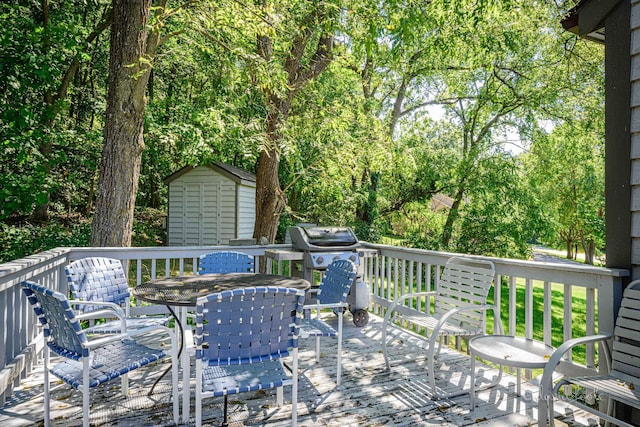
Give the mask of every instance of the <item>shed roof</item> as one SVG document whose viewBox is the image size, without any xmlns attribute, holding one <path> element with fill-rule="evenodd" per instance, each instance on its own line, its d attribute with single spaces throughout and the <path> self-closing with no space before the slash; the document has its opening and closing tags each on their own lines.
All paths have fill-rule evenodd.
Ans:
<svg viewBox="0 0 640 427">
<path fill-rule="evenodd" d="M 256 182 L 256 177 L 254 174 L 242 169 L 220 162 L 214 162 L 206 165 L 201 165 L 201 167 L 206 167 L 229 178 L 237 183 L 250 186 L 255 186 Z M 185 166 L 164 179 L 164 183 L 167 185 L 176 179 L 196 168 L 193 166 Z"/>
</svg>

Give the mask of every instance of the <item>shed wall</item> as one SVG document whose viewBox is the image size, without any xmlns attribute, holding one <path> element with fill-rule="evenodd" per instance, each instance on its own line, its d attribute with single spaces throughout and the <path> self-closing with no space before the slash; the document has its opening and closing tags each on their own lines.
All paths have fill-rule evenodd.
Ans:
<svg viewBox="0 0 640 427">
<path fill-rule="evenodd" d="M 239 185 L 237 188 L 238 199 L 237 206 L 238 211 L 237 218 L 237 239 L 248 239 L 253 237 L 253 234 L 255 222 L 255 196 L 256 192 L 254 187 Z"/>
<path fill-rule="evenodd" d="M 213 245 L 228 244 L 230 239 L 236 238 L 236 183 L 208 168 L 198 167 L 179 177 L 169 184 L 169 204 L 167 230 L 167 240 L 169 245 Z"/>
</svg>

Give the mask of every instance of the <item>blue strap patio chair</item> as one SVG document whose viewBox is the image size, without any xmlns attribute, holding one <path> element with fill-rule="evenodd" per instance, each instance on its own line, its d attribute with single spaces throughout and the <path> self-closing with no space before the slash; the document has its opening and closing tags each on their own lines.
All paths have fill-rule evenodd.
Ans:
<svg viewBox="0 0 640 427">
<path fill-rule="evenodd" d="M 338 260 L 331 263 L 327 269 L 319 286 L 308 291 L 311 298 L 315 297 L 316 302 L 312 304 L 307 303 L 304 308 L 306 314 L 301 323 L 301 337 L 316 337 L 316 361 L 320 361 L 320 337 L 337 337 L 338 341 L 337 356 L 337 369 L 336 386 L 341 384 L 341 364 L 343 320 L 343 312 L 348 306 L 346 298 L 356 277 L 356 265 L 349 260 Z M 320 318 L 320 314 L 323 309 L 332 309 L 338 316 L 338 331 Z"/>
<path fill-rule="evenodd" d="M 109 335 L 90 341 L 81 326 L 83 315 L 77 315 L 65 295 L 51 290 L 33 282 L 23 281 L 21 286 L 44 329 L 45 344 L 44 357 L 44 422 L 46 427 L 50 426 L 50 393 L 49 372 L 76 389 L 83 390 L 83 426 L 89 426 L 90 389 L 116 378 L 121 377 L 123 396 L 128 394 L 127 373 L 168 356 L 167 350 L 155 349 L 137 342 L 134 338 L 141 334 L 148 334 L 155 330 L 168 334 L 171 342 L 173 421 L 178 422 L 177 348 L 173 332 L 165 326 L 154 326 L 124 333 Z M 49 367 L 50 350 L 66 360 Z M 116 315 L 121 323 L 126 320 L 117 313 Z"/>
<path fill-rule="evenodd" d="M 292 385 L 292 426 L 297 424 L 298 357 L 298 339 L 299 325 L 305 295 L 304 291 L 281 287 L 256 287 L 225 291 L 198 298 L 196 308 L 196 426 L 202 426 L 202 398 L 224 396 L 223 425 L 227 425 L 227 414 L 228 395 L 277 387 L 277 404 L 283 405 L 282 387 Z M 291 376 L 286 371 L 281 359 L 290 355 L 292 359 Z"/>
<path fill-rule="evenodd" d="M 242 273 L 244 272 L 253 273 L 255 266 L 254 257 L 250 255 L 234 251 L 225 251 L 221 252 L 214 252 L 200 256 L 198 274 L 221 273 Z"/>
<path fill-rule="evenodd" d="M 130 330 L 159 325 L 165 325 L 170 321 L 170 316 L 152 316 L 130 317 L 130 292 L 126 276 L 120 260 L 100 257 L 89 257 L 74 261 L 65 267 L 67 279 L 73 300 L 72 304 L 79 313 L 87 314 L 92 313 L 93 319 L 101 318 L 101 312 L 96 311 L 109 306 L 114 310 L 122 310 L 126 320 L 126 329 Z M 117 320 L 101 322 L 84 330 L 86 334 L 111 334 L 123 332 L 119 328 L 123 325 Z M 112 314 L 112 310 L 106 312 Z"/>
</svg>

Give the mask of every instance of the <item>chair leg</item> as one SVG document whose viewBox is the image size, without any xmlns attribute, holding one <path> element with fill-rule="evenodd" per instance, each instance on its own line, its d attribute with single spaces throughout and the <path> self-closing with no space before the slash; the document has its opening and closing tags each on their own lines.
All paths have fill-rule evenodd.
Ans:
<svg viewBox="0 0 640 427">
<path fill-rule="evenodd" d="M 174 423 L 177 425 L 179 421 L 179 404 L 178 377 L 179 373 L 178 368 L 178 350 L 176 345 L 172 345 L 172 365 L 171 369 L 172 371 L 172 395 L 173 411 L 173 415 Z"/>
<path fill-rule="evenodd" d="M 277 387 L 276 390 L 276 402 L 279 407 L 283 406 L 284 402 L 284 398 L 283 387 Z"/>
<path fill-rule="evenodd" d="M 547 404 L 547 400 L 543 397 L 538 399 L 538 427 L 547 427 L 548 408 Z"/>
<path fill-rule="evenodd" d="M 121 376 L 121 392 L 124 398 L 128 396 L 128 384 L 129 386 L 128 380 L 128 376 L 129 375 L 125 374 Z"/>
<path fill-rule="evenodd" d="M 89 357 L 82 357 L 83 369 L 82 391 L 83 395 L 83 427 L 89 427 L 89 414 L 90 394 L 90 390 L 89 383 L 90 385 L 89 374 Z"/>
<path fill-rule="evenodd" d="M 50 393 L 49 370 L 49 360 L 50 356 L 49 352 L 49 348 L 45 343 L 44 354 L 44 427 L 50 427 Z"/>
<path fill-rule="evenodd" d="M 390 369 L 390 364 L 388 355 L 387 351 L 386 338 L 387 333 L 386 332 L 386 324 L 383 323 L 382 334 L 381 338 L 382 346 L 382 350 L 385 363 L 386 370 L 389 371 Z"/>
<path fill-rule="evenodd" d="M 438 337 L 432 334 L 429 338 L 429 342 L 427 352 L 427 373 L 429 381 L 430 386 L 432 390 L 432 395 L 437 398 L 440 397 L 437 392 L 436 385 L 435 376 L 434 361 L 437 355 L 436 348 L 436 342 L 438 341 Z M 442 345 L 438 345 L 438 353 L 441 346 Z M 440 340 L 442 339 L 440 336 Z"/>
<path fill-rule="evenodd" d="M 196 359 L 196 374 L 195 407 L 195 423 L 196 427 L 201 427 L 202 423 L 202 363 L 200 359 Z M 177 372 L 177 368 L 176 370 L 173 372 Z"/>
<path fill-rule="evenodd" d="M 228 395 L 225 394 L 224 397 L 223 419 L 223 423 L 221 425 L 221 427 L 228 427 Z"/>
<path fill-rule="evenodd" d="M 292 351 L 293 360 L 292 379 L 292 410 L 291 408 L 292 416 L 292 421 L 291 423 L 292 427 L 297 427 L 297 409 L 298 387 L 298 349 L 294 348 Z"/>
<path fill-rule="evenodd" d="M 341 362 L 342 346 L 342 340 L 343 318 L 343 311 L 339 309 L 338 318 L 338 334 L 337 363 L 337 375 L 336 384 L 338 387 L 341 383 L 341 374 L 342 366 Z"/>
</svg>

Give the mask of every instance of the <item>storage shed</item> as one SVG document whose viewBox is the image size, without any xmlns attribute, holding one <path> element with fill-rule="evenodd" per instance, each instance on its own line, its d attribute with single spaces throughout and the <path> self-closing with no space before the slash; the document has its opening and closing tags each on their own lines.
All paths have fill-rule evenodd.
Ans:
<svg viewBox="0 0 640 427">
<path fill-rule="evenodd" d="M 216 162 L 212 164 L 194 167 L 186 166 L 163 180 L 168 187 L 167 245 L 195 246 L 228 244 L 232 239 L 252 239 L 255 219 L 255 201 L 256 179 L 254 174 L 226 164 Z"/>
</svg>

